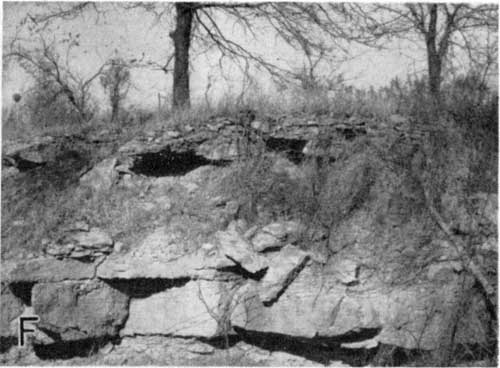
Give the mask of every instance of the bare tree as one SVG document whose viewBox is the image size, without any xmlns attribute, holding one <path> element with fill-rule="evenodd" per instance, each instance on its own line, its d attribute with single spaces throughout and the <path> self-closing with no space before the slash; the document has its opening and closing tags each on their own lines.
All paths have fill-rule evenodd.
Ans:
<svg viewBox="0 0 500 368">
<path fill-rule="evenodd" d="M 112 58 L 100 77 L 101 84 L 108 94 L 111 106 L 111 122 L 115 122 L 118 117 L 120 106 L 120 104 L 127 95 L 130 85 L 130 72 L 129 67 L 122 58 Z"/>
<path fill-rule="evenodd" d="M 361 4 L 351 5 L 348 11 L 357 22 L 357 32 L 373 34 L 375 40 L 389 39 L 393 37 L 398 37 L 406 39 L 413 39 L 413 35 L 424 41 L 427 56 L 428 84 L 429 92 L 433 100 L 438 104 L 440 100 L 441 85 L 443 78 L 443 69 L 452 49 L 460 49 L 465 51 L 469 58 L 473 58 L 475 53 L 479 50 L 481 38 L 487 38 L 481 32 L 488 34 L 498 32 L 498 4 L 482 4 L 476 5 L 468 4 L 432 3 L 409 3 L 407 4 L 381 5 L 379 4 L 366 6 Z M 486 49 L 491 51 L 496 42 L 488 42 Z M 489 60 L 492 61 L 491 52 L 487 52 Z"/>
<path fill-rule="evenodd" d="M 250 37 L 257 41 L 261 28 L 266 27 L 278 38 L 294 49 L 301 51 L 307 50 L 307 58 L 310 64 L 314 64 L 321 53 L 335 49 L 338 54 L 330 54 L 336 57 L 342 52 L 346 52 L 345 41 L 353 41 L 353 36 L 346 31 L 345 22 L 348 18 L 343 4 L 313 3 L 254 3 L 194 2 L 178 2 L 174 3 L 124 3 L 121 7 L 127 9 L 143 9 L 153 14 L 156 21 L 174 28 L 170 33 L 174 52 L 168 55 L 165 64 L 143 60 L 134 60 L 136 65 L 149 65 L 168 73 L 173 72 L 173 107 L 189 106 L 190 100 L 189 74 L 193 48 L 198 52 L 217 51 L 220 56 L 219 65 L 226 58 L 239 63 L 251 62 L 267 72 L 274 78 L 294 77 L 294 73 L 274 60 L 269 60 L 242 44 L 240 40 L 236 40 L 222 26 L 221 21 L 235 23 Z M 38 14 L 29 14 L 28 20 L 39 25 L 49 23 L 59 19 L 71 19 L 88 10 L 99 14 L 104 7 L 113 5 L 87 2 L 50 7 Z M 361 35 L 361 41 L 372 36 Z M 327 59 L 324 53 L 319 59 Z M 265 36 L 268 41 L 270 34 L 266 33 Z M 327 41 L 330 47 L 325 47 Z"/>
<path fill-rule="evenodd" d="M 62 41 L 67 44 L 66 51 L 64 56 L 56 51 L 55 42 L 47 43 L 43 36 L 38 35 L 38 42 L 36 47 L 30 49 L 23 47 L 19 40 L 13 40 L 9 47 L 9 51 L 5 54 L 5 58 L 17 60 L 21 67 L 36 80 L 43 80 L 52 86 L 51 90 L 53 94 L 49 101 L 55 101 L 60 95 L 65 96 L 70 104 L 78 114 L 80 121 L 89 121 L 92 117 L 92 113 L 89 105 L 90 99 L 90 89 L 91 85 L 102 72 L 106 64 L 102 64 L 93 74 L 86 78 L 77 75 L 70 67 L 69 61 L 72 49 L 79 45 L 78 41 L 79 35 L 70 35 Z"/>
</svg>

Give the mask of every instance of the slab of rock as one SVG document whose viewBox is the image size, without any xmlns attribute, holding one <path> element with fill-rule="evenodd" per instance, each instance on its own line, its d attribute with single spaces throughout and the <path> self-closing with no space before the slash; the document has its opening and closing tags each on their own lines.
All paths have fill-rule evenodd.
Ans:
<svg viewBox="0 0 500 368">
<path fill-rule="evenodd" d="M 88 231 L 76 231 L 67 237 L 74 242 L 78 246 L 84 248 L 99 250 L 106 250 L 112 248 L 113 244 L 112 238 L 105 232 L 102 229 L 93 227 Z"/>
<path fill-rule="evenodd" d="M 76 221 L 63 228 L 62 230 L 66 232 L 71 232 L 82 231 L 86 232 L 90 231 L 90 227 L 88 223 L 85 221 L 79 220 L 81 221 Z"/>
<path fill-rule="evenodd" d="M 303 179 L 307 176 L 303 169 L 293 163 L 287 159 L 283 157 L 277 157 L 272 166 L 271 169 L 272 172 L 279 175 L 287 175 L 290 179 L 295 180 Z"/>
<path fill-rule="evenodd" d="M 56 242 L 48 243 L 45 248 L 45 252 L 50 255 L 59 259 L 69 258 L 78 259 L 84 261 L 92 261 L 101 256 L 109 254 L 113 251 L 113 241 L 107 233 L 98 228 L 91 228 L 87 230 L 66 230 L 66 234 Z"/>
<path fill-rule="evenodd" d="M 68 280 L 81 280 L 93 278 L 95 271 L 95 265 L 91 263 L 85 263 L 74 260 L 59 260 L 52 258 L 37 258 L 21 262 L 10 262 L 2 261 L 2 280 L 12 283 L 25 282 L 58 282 Z"/>
<path fill-rule="evenodd" d="M 85 282 L 41 283 L 35 284 L 32 291 L 32 303 L 35 314 L 41 318 L 37 328 L 55 333 L 64 341 L 77 340 L 107 336 L 114 336 L 118 334 L 118 330 L 123 324 L 128 314 L 129 297 L 121 292 L 109 286 L 103 282 L 94 280 Z"/>
<path fill-rule="evenodd" d="M 2 147 L 3 157 L 14 157 L 16 156 L 28 161 L 36 163 L 43 163 L 54 158 L 55 154 L 49 155 L 50 148 L 50 144 L 54 142 L 54 138 L 49 136 L 40 136 L 33 138 L 30 142 L 12 141 L 4 141 Z"/>
<path fill-rule="evenodd" d="M 252 239 L 252 243 L 255 250 L 261 252 L 267 249 L 285 245 L 285 242 L 294 235 L 297 235 L 300 229 L 300 224 L 294 221 L 286 221 L 282 222 L 277 222 L 269 224 L 264 227 L 258 232 L 255 235 Z"/>
<path fill-rule="evenodd" d="M 189 222 L 189 220 L 178 219 L 165 226 L 157 228 L 150 234 L 137 246 L 132 246 L 130 252 L 119 254 L 112 254 L 98 267 L 97 276 L 106 279 L 161 278 L 181 278 L 200 277 L 213 279 L 217 269 L 234 265 L 234 263 L 222 254 L 215 245 L 187 252 L 185 247 L 191 243 L 193 247 L 200 248 L 199 239 L 191 237 L 189 226 L 204 226 L 196 222 Z"/>
<path fill-rule="evenodd" d="M 121 336 L 140 335 L 151 335 L 158 334 L 163 335 L 203 337 L 210 338 L 218 335 L 219 329 L 217 318 L 219 314 L 218 306 L 221 296 L 218 282 L 200 281 L 191 281 L 180 287 L 174 287 L 146 298 L 138 299 L 132 299 L 130 303 L 129 316 L 124 328 L 121 332 Z"/>
<path fill-rule="evenodd" d="M 320 331 L 320 335 L 339 335 L 353 331 L 365 329 L 380 328 L 381 332 L 372 339 L 384 344 L 398 346 L 409 349 L 418 349 L 431 350 L 436 349 L 439 345 L 442 334 L 447 328 L 450 322 L 446 314 L 457 301 L 456 296 L 460 286 L 455 277 L 455 281 L 441 286 L 434 282 L 409 286 L 396 286 L 389 289 L 379 288 L 356 295 L 352 294 L 344 298 L 330 323 L 330 327 Z M 476 339 L 472 335 L 471 340 Z"/>
<path fill-rule="evenodd" d="M 13 176 L 14 176 L 20 173 L 19 169 L 16 168 L 12 166 L 8 166 L 10 167 L 2 167 L 1 172 L 2 179 L 3 178 L 7 178 Z"/>
<path fill-rule="evenodd" d="M 116 181 L 118 177 L 118 173 L 115 169 L 117 162 L 117 158 L 108 158 L 99 163 L 95 166 L 88 172 L 80 178 L 80 185 L 83 187 L 89 188 L 95 191 L 106 191 L 110 189 Z"/>
<path fill-rule="evenodd" d="M 308 253 L 303 251 L 298 248 L 291 245 L 287 245 L 278 253 L 269 258 L 269 268 L 265 275 L 260 282 L 259 297 L 263 303 L 268 303 L 276 299 L 283 290 L 290 285 L 301 270 L 305 265 L 309 257 Z"/>
<path fill-rule="evenodd" d="M 263 270 L 268 267 L 268 261 L 263 255 L 256 253 L 253 249 L 253 247 L 243 236 L 233 229 L 229 229 L 225 231 L 220 231 L 215 234 L 218 241 L 218 248 L 221 254 L 225 255 L 229 259 L 249 272 L 253 274 Z"/>
<path fill-rule="evenodd" d="M 234 310 L 231 317 L 231 324 L 249 330 L 266 333 L 276 333 L 300 337 L 336 337 L 351 333 L 358 333 L 365 329 L 381 330 L 373 339 L 380 343 L 398 346 L 409 349 L 419 349 L 431 350 L 438 347 L 443 333 L 450 324 L 448 311 L 455 305 L 460 285 L 457 274 L 445 282 L 424 282 L 411 285 L 393 286 L 387 289 L 381 285 L 364 286 L 354 292 L 346 293 L 350 288 L 340 283 L 333 277 L 329 277 L 320 266 L 313 263 L 306 266 L 297 277 L 274 303 L 266 305 L 262 303 L 259 293 L 260 287 L 259 282 L 252 281 L 239 290 L 237 299 L 241 302 Z M 483 340 L 478 334 L 467 336 L 467 343 L 476 343 Z"/>
<path fill-rule="evenodd" d="M 24 309 L 24 306 L 21 300 L 14 295 L 11 291 L 8 286 L 2 283 L 1 287 L 0 302 L 0 337 L 13 337 L 17 336 L 16 320 L 22 313 Z"/>
<path fill-rule="evenodd" d="M 334 259 L 332 264 L 327 267 L 332 270 L 332 272 L 335 276 L 342 284 L 349 285 L 358 282 L 359 264 L 353 260 L 341 258 L 342 257 L 338 257 Z"/>
<path fill-rule="evenodd" d="M 184 278 L 198 278 L 213 279 L 217 273 L 217 269 L 232 266 L 233 262 L 224 257 L 221 257 L 217 254 L 208 254 L 203 251 L 192 253 L 173 259 L 170 257 L 161 257 L 144 254 L 135 256 L 128 253 L 124 254 L 113 255 L 107 258 L 97 269 L 97 277 L 104 279 L 108 279 L 165 278 L 169 279 Z"/>
<path fill-rule="evenodd" d="M 321 276 L 321 269 L 318 265 L 314 267 L 306 266 L 275 303 L 269 306 L 263 304 L 259 295 L 260 283 L 252 281 L 239 290 L 235 300 L 241 301 L 234 310 L 231 316 L 231 325 L 258 332 L 275 333 L 299 337 L 312 338 L 316 336 L 320 330 L 329 325 L 330 316 L 345 294 L 345 287 L 334 282 L 331 278 Z"/>
<path fill-rule="evenodd" d="M 237 345 L 237 349 L 244 352 L 244 357 L 248 359 L 264 366 L 288 367 L 291 366 L 309 367 L 318 366 L 324 366 L 324 365 L 307 359 L 303 357 L 280 351 L 270 351 L 254 346 L 241 343 Z M 346 365 L 339 365 L 339 367 L 343 367 Z"/>
<path fill-rule="evenodd" d="M 274 236 L 268 233 L 260 231 L 252 238 L 252 244 L 254 249 L 258 252 L 262 252 L 270 248 L 274 248 L 285 245 L 284 244 L 283 242 L 282 242 Z"/>
</svg>

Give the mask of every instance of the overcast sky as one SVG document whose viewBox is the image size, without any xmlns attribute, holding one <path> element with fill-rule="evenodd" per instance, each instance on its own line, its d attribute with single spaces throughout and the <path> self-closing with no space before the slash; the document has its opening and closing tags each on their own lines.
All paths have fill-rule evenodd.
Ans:
<svg viewBox="0 0 500 368">
<path fill-rule="evenodd" d="M 172 24 L 165 20 L 155 21 L 152 14 L 139 10 L 115 10 L 99 17 L 97 24 L 95 15 L 83 16 L 54 28 L 51 37 L 57 40 L 64 38 L 70 31 L 73 35 L 80 34 L 80 46 L 70 55 L 69 66 L 80 75 L 90 75 L 96 71 L 103 62 L 113 56 L 120 56 L 127 59 L 144 57 L 144 60 L 165 60 L 172 51 L 168 33 L 172 30 Z M 386 85 L 396 76 L 405 79 L 407 75 L 425 71 L 425 53 L 422 47 L 417 47 L 414 43 L 400 41 L 389 45 L 384 51 L 351 46 L 353 57 L 349 61 L 339 65 L 329 65 L 334 73 L 342 73 L 349 82 L 358 87 L 378 87 Z M 210 91 L 213 99 L 226 94 L 239 94 L 241 74 L 236 67 L 224 67 L 225 78 L 221 77 L 217 58 L 214 53 L 197 55 L 196 50 L 192 50 L 192 70 L 191 77 L 192 101 L 203 97 L 209 76 L 213 82 L 213 87 Z M 132 71 L 133 86 L 128 97 L 128 103 L 146 106 L 155 106 L 157 102 L 157 94 L 168 95 L 171 89 L 171 78 L 161 71 L 144 68 L 137 68 Z M 271 36 L 265 37 L 258 42 L 251 42 L 246 38 L 238 27 L 224 19 L 220 19 L 221 29 L 239 42 L 266 56 L 269 60 L 289 66 L 300 68 L 302 64 L 302 57 Z M 27 13 L 34 11 L 32 3 L 4 3 L 3 16 L 3 36 L 4 48 L 6 42 L 14 37 L 17 26 Z M 13 93 L 18 92 L 22 93 L 30 87 L 31 81 L 20 68 L 13 67 L 3 73 L 2 100 L 4 104 L 9 104 Z M 272 87 L 266 74 L 253 71 L 252 75 L 258 82 L 264 93 L 270 93 Z M 97 96 L 102 95 L 99 83 L 95 83 L 94 92 Z M 35 40 L 35 36 L 26 34 L 26 37 Z"/>
</svg>

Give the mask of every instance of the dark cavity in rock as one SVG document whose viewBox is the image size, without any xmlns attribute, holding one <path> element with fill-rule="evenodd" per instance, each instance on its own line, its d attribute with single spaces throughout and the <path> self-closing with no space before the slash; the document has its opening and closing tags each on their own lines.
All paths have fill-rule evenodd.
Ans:
<svg viewBox="0 0 500 368">
<path fill-rule="evenodd" d="M 45 163 L 39 163 L 27 160 L 22 158 L 17 155 L 16 156 L 4 158 L 2 160 L 2 164 L 6 166 L 13 166 L 17 168 L 18 170 L 22 172 L 30 170 L 41 166 L 45 166 L 47 164 Z"/>
<path fill-rule="evenodd" d="M 339 127 L 335 129 L 347 140 L 350 141 L 360 135 L 366 135 L 367 133 L 366 129 L 362 127 L 354 127 L 350 128 L 344 127 L 341 128 Z"/>
<path fill-rule="evenodd" d="M 32 290 L 35 283 L 33 282 L 19 282 L 15 283 L 12 283 L 8 286 L 13 295 L 20 299 L 23 303 L 23 304 L 27 306 L 31 306 L 31 300 Z"/>
<path fill-rule="evenodd" d="M 242 277 L 246 279 L 251 279 L 257 281 L 259 281 L 264 276 L 267 271 L 267 267 L 261 270 L 254 273 L 252 273 L 248 271 L 244 268 L 237 262 L 233 260 L 236 264 L 232 266 L 223 267 L 218 270 L 221 272 L 226 272 L 230 274 L 234 274 Z M 231 259 L 230 257 L 227 258 Z"/>
<path fill-rule="evenodd" d="M 101 347 L 105 346 L 109 342 L 118 343 L 119 339 L 115 337 L 103 337 L 101 338 L 92 338 L 73 341 L 59 341 L 51 344 L 43 345 L 33 345 L 34 351 L 38 358 L 44 360 L 67 359 L 71 359 L 77 357 L 88 357 L 97 353 Z"/>
<path fill-rule="evenodd" d="M 141 279 L 116 279 L 104 280 L 108 285 L 133 298 L 145 298 L 150 296 L 153 294 L 161 292 L 174 287 L 181 287 L 191 280 L 188 278 L 166 279 L 151 279 L 143 278 Z"/>
<path fill-rule="evenodd" d="M 267 150 L 277 152 L 281 152 L 285 153 L 287 158 L 295 164 L 298 164 L 303 161 L 304 157 L 303 150 L 308 141 L 300 139 L 277 138 L 273 137 L 270 137 L 265 141 Z"/>
<path fill-rule="evenodd" d="M 6 353 L 12 346 L 17 345 L 18 342 L 16 337 L 8 337 L 0 336 L 0 354 Z"/>
<path fill-rule="evenodd" d="M 271 351 L 281 351 L 306 358 L 306 359 L 327 365 L 332 361 L 341 361 L 352 366 L 364 366 L 370 364 L 377 352 L 377 348 L 371 349 L 345 349 L 340 346 L 342 342 L 351 342 L 367 340 L 377 335 L 381 330 L 376 328 L 370 329 L 361 329 L 358 333 L 326 338 L 326 337 L 303 338 L 299 337 L 275 333 L 260 332 L 243 329 L 235 326 L 233 330 L 247 343 Z"/>
<path fill-rule="evenodd" d="M 223 160 L 210 160 L 202 156 L 196 154 L 193 150 L 181 152 L 174 152 L 168 147 L 162 151 L 151 153 L 146 153 L 137 155 L 133 165 L 130 170 L 137 174 L 156 177 L 169 176 L 182 176 L 199 167 L 207 165 L 223 166 L 227 164 L 227 162 Z"/>
</svg>

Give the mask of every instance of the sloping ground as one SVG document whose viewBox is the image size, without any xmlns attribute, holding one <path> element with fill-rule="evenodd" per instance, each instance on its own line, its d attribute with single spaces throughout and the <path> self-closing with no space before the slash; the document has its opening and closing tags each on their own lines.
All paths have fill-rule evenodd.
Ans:
<svg viewBox="0 0 500 368">
<path fill-rule="evenodd" d="M 491 311 L 495 309 L 482 294 L 481 284 L 468 270 L 467 260 L 473 259 L 496 291 L 497 232 L 496 227 L 497 193 L 476 193 L 470 186 L 472 152 L 451 123 L 420 127 L 401 118 L 386 122 L 338 121 L 325 118 L 254 122 L 247 127 L 230 118 L 214 118 L 202 128 L 183 134 L 174 130 L 148 132 L 121 147 L 118 154 L 106 159 L 79 177 L 78 185 L 65 186 L 68 211 L 28 258 L 12 246 L 2 247 L 2 361 L 9 364 L 97 364 L 302 365 L 429 364 L 454 353 L 457 360 L 478 359 L 494 356 L 496 341 Z M 10 346 L 15 342 L 15 318 L 28 307 L 41 317 L 29 351 Z M 426 192 L 457 238 L 468 244 L 466 258 L 456 250 L 454 241 L 445 235 L 429 212 Z M 15 175 L 35 175 L 35 169 Z"/>
</svg>

